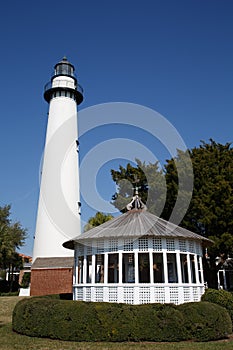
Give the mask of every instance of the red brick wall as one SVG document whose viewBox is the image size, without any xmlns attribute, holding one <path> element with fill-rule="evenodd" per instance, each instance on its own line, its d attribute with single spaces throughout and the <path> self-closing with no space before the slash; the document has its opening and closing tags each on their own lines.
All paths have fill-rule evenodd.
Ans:
<svg viewBox="0 0 233 350">
<path fill-rule="evenodd" d="M 36 269 L 31 271 L 31 279 L 30 294 L 31 296 L 42 295 L 55 294 L 68 293 L 72 293 L 73 269 L 71 268 L 56 268 L 52 269 Z"/>
</svg>

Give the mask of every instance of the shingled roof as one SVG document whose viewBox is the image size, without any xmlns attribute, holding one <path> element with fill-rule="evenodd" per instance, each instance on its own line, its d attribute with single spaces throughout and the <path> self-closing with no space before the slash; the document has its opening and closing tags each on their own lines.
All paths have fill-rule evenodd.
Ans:
<svg viewBox="0 0 233 350">
<path fill-rule="evenodd" d="M 37 258 L 32 265 L 31 269 L 42 269 L 63 268 L 72 268 L 74 264 L 74 258 L 72 257 L 51 257 L 47 258 Z"/>
<path fill-rule="evenodd" d="M 129 211 L 98 226 L 93 228 L 69 241 L 63 243 L 64 248 L 74 249 L 74 242 L 84 243 L 85 240 L 111 238 L 136 238 L 144 236 L 169 237 L 173 238 L 178 237 L 178 238 L 199 240 L 204 241 L 207 243 L 212 243 L 209 239 L 199 235 L 156 216 L 143 209 L 141 210 L 136 209 Z"/>
</svg>

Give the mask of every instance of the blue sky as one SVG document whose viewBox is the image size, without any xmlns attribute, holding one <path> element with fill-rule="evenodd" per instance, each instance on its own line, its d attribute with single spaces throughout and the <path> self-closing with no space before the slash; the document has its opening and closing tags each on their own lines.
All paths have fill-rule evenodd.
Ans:
<svg viewBox="0 0 233 350">
<path fill-rule="evenodd" d="M 233 142 L 233 2 L 229 0 L 193 0 L 97 1 L 36 1 L 18 1 L 4 2 L 1 6 L 0 21 L 1 65 L 1 84 L 0 88 L 1 104 L 1 130 L 0 147 L 1 157 L 0 190 L 0 205 L 12 204 L 12 219 L 21 221 L 22 225 L 28 228 L 28 238 L 22 252 L 32 254 L 33 238 L 39 189 L 39 168 L 44 142 L 48 105 L 43 99 L 43 87 L 50 79 L 53 67 L 65 54 L 75 66 L 79 81 L 85 92 L 85 98 L 79 110 L 98 104 L 110 102 L 128 102 L 142 105 L 157 111 L 169 120 L 178 131 L 189 148 L 198 146 L 201 140 L 207 141 L 211 138 L 220 143 Z M 120 161 L 116 160 L 101 169 L 97 183 L 103 196 L 110 201 L 114 190 L 108 170 L 114 165 L 116 169 Z M 82 158 L 92 144 L 100 142 L 106 131 L 97 129 L 95 134 L 85 138 L 80 150 Z M 110 138 L 115 133 L 120 137 L 126 133 L 124 127 L 107 131 Z M 93 212 L 84 206 L 82 216 L 87 219 Z M 106 184 L 101 188 L 101 180 Z"/>
</svg>

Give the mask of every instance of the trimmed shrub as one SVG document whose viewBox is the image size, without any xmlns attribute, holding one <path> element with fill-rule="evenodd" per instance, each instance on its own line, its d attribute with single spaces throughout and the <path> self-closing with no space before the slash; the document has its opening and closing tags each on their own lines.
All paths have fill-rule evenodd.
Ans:
<svg viewBox="0 0 233 350">
<path fill-rule="evenodd" d="M 198 303 L 191 303 L 183 304 L 178 306 L 178 310 L 181 311 L 184 316 L 185 320 L 185 326 L 187 333 L 188 339 L 198 341 L 206 341 L 222 339 L 227 337 L 232 331 L 232 325 L 230 317 L 226 309 L 218 305 L 208 302 L 200 302 Z"/>
<path fill-rule="evenodd" d="M 227 311 L 221 307 L 217 305 L 209 303 L 199 303 L 185 304 L 178 306 L 167 304 L 155 304 L 133 305 L 110 303 L 97 303 L 77 301 L 62 300 L 51 298 L 34 297 L 29 299 L 24 299 L 18 302 L 15 307 L 13 313 L 13 330 L 19 333 L 31 336 L 44 337 L 55 339 L 77 341 L 109 341 L 113 342 L 134 341 L 177 341 L 193 339 L 200 340 L 218 339 L 222 338 L 231 332 L 231 322 Z M 204 328 L 208 326 L 205 332 Z M 201 309 L 198 305 L 202 305 Z M 222 317 L 218 314 L 222 313 Z M 195 319 L 194 326 L 192 324 Z"/>
<path fill-rule="evenodd" d="M 138 318 L 137 323 L 137 328 L 136 328 L 138 336 L 137 340 L 161 342 L 161 341 L 166 342 L 186 340 L 186 333 L 184 325 L 185 320 L 182 314 L 175 305 L 171 304 L 146 304 L 137 306 L 136 307 L 138 310 L 137 314 Z M 133 310 L 136 306 L 132 306 Z"/>
<path fill-rule="evenodd" d="M 97 312 L 97 318 L 101 326 L 101 340 L 108 341 L 156 341 L 154 342 L 163 341 L 178 341 L 186 339 L 183 315 L 177 310 L 175 306 L 169 305 L 154 304 L 134 305 L 107 303 L 96 303 L 95 308 Z"/>
<path fill-rule="evenodd" d="M 98 327 L 94 305 L 90 303 L 71 301 L 62 300 L 50 298 L 36 298 L 24 299 L 18 302 L 13 312 L 13 320 L 12 322 L 13 330 L 19 333 L 32 336 L 42 337 L 46 337 L 54 339 L 80 341 L 92 341 L 97 340 L 95 335 L 98 334 L 99 327 Z"/>
<path fill-rule="evenodd" d="M 226 308 L 231 318 L 231 319 L 233 323 L 233 293 L 223 290 L 207 289 L 201 299 L 202 301 L 206 301 L 214 303 Z"/>
</svg>

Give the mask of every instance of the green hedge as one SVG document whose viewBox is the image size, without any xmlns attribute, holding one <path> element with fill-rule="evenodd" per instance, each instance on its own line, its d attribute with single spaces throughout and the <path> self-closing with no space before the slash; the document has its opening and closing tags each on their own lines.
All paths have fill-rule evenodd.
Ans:
<svg viewBox="0 0 233 350">
<path fill-rule="evenodd" d="M 170 341 L 193 340 L 204 341 L 224 338 L 231 333 L 231 321 L 227 311 L 223 308 L 217 305 L 205 302 L 184 304 L 179 306 L 164 304 L 133 305 L 110 303 L 97 303 L 63 300 L 48 298 L 35 298 L 25 299 L 18 302 L 13 312 L 13 330 L 19 333 L 31 336 L 42 337 L 47 337 L 53 339 L 76 341 L 110 341 L 114 342 L 133 341 L 152 341 L 156 342 L 165 341 Z M 192 316 L 194 321 L 192 325 Z"/>
<path fill-rule="evenodd" d="M 183 304 L 178 306 L 178 310 L 182 312 L 185 318 L 185 326 L 187 333 L 188 339 L 199 341 L 207 341 L 219 339 L 227 337 L 232 331 L 232 325 L 230 317 L 226 309 L 218 305 L 208 302 L 202 302 L 198 303 L 193 303 Z"/>
<path fill-rule="evenodd" d="M 233 323 L 233 294 L 230 292 L 223 290 L 221 290 L 207 289 L 202 297 L 202 301 L 206 301 L 217 304 L 227 309 Z"/>
</svg>

